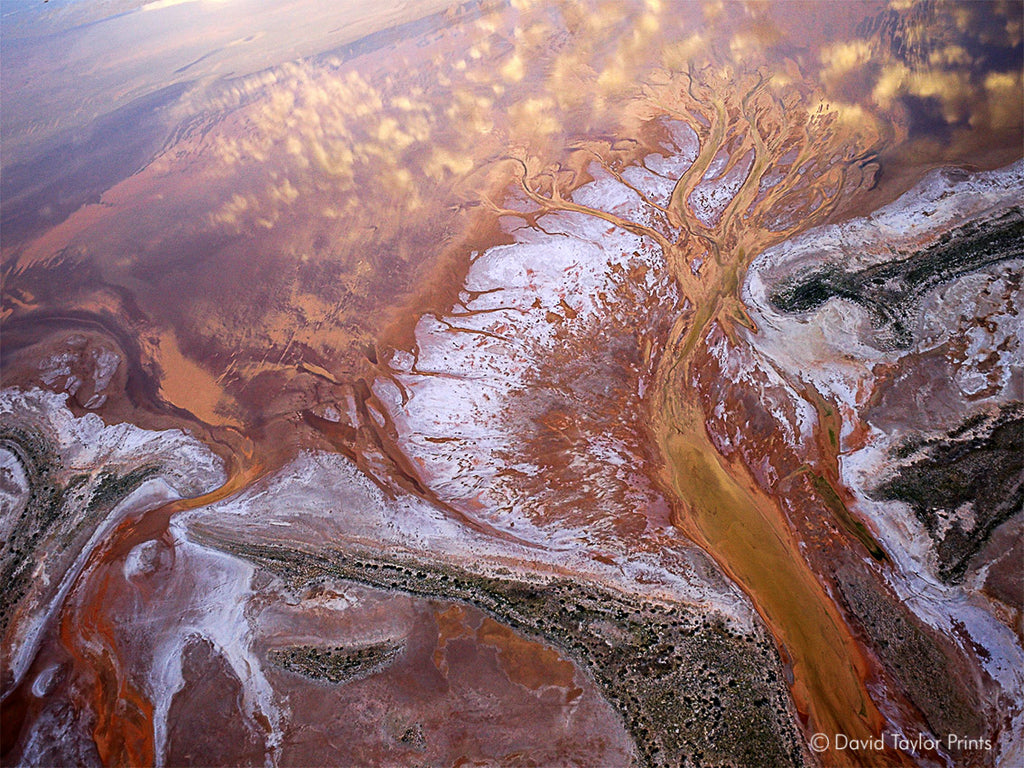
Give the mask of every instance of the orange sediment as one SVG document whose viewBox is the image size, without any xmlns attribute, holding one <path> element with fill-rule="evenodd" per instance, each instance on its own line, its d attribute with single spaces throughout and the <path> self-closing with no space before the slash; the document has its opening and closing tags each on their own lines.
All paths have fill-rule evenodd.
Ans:
<svg viewBox="0 0 1024 768">
<path fill-rule="evenodd" d="M 123 657 L 119 646 L 117 620 L 105 609 L 110 603 L 108 595 L 120 573 L 117 567 L 134 547 L 143 542 L 165 536 L 171 517 L 177 513 L 219 501 L 247 487 L 265 473 L 265 467 L 250 447 L 231 453 L 228 479 L 223 485 L 207 493 L 191 498 L 169 502 L 137 519 L 124 521 L 111 535 L 104 546 L 93 553 L 60 615 L 59 632 L 61 642 L 78 669 L 90 671 L 92 696 L 96 717 L 93 734 L 102 763 L 106 766 L 138 766 L 155 764 L 153 704 L 129 671 L 118 662 Z"/>
<path fill-rule="evenodd" d="M 804 560 L 776 502 L 763 492 L 740 464 L 724 462 L 709 441 L 700 423 L 689 433 L 675 428 L 663 431 L 664 449 L 669 460 L 668 481 L 683 503 L 673 522 L 716 558 L 723 571 L 747 593 L 791 666 L 793 679 L 791 688 L 794 700 L 809 732 L 844 734 L 852 739 L 877 738 L 885 722 L 864 686 L 869 671 L 863 650 Z M 831 753 L 830 763 L 836 765 L 860 765 L 854 752 Z M 892 764 L 900 764 L 896 754 Z"/>
</svg>

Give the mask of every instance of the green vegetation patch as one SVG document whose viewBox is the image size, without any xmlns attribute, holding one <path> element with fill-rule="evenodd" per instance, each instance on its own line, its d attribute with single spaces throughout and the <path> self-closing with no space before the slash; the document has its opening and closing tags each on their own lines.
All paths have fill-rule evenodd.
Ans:
<svg viewBox="0 0 1024 768">
<path fill-rule="evenodd" d="M 856 303 L 868 310 L 883 346 L 900 349 L 909 348 L 913 341 L 910 326 L 921 298 L 937 286 L 999 262 L 1024 256 L 1024 212 L 1017 206 L 995 219 L 970 223 L 943 235 L 933 244 L 908 256 L 854 271 L 848 270 L 841 264 L 833 263 L 805 270 L 781 282 L 769 295 L 769 301 L 778 311 L 786 313 L 804 313 L 816 309 L 832 298 L 842 298 Z"/>
<path fill-rule="evenodd" d="M 367 676 L 392 662 L 402 649 L 402 644 L 388 641 L 358 647 L 333 647 L 304 645 L 270 650 L 267 657 L 278 666 L 311 679 L 339 683 Z"/>
<path fill-rule="evenodd" d="M 142 483 L 158 474 L 160 467 L 153 465 L 146 465 L 132 470 L 123 475 L 107 470 L 100 473 L 97 485 L 93 491 L 88 506 L 89 511 L 112 508 L 138 488 Z"/>
<path fill-rule="evenodd" d="M 928 532 L 935 546 L 939 576 L 946 584 L 962 581 L 972 559 L 999 525 L 1024 508 L 1024 403 L 1006 404 L 997 414 L 976 416 L 943 437 L 907 442 L 895 448 L 891 456 L 902 461 L 891 478 L 880 484 L 873 493 L 876 499 L 901 501 L 909 505 Z"/>
<path fill-rule="evenodd" d="M 147 479 L 158 472 L 159 468 L 151 465 L 138 468 L 121 475 L 107 469 L 96 477 L 89 473 L 77 473 L 62 481 L 61 462 L 41 431 L 12 423 L 0 424 L 0 446 L 13 454 L 21 464 L 29 485 L 29 494 L 25 504 L 13 512 L 16 516 L 10 535 L 0 551 L 0 581 L 5 587 L 0 593 L 0 634 L 6 632 L 15 608 L 28 592 L 40 551 L 73 558 L 77 549 L 75 542 L 88 535 L 109 511 Z"/>
<path fill-rule="evenodd" d="M 980 738 L 986 731 L 985 719 L 975 690 L 950 671 L 957 668 L 956 659 L 949 657 L 919 624 L 917 619 L 892 596 L 870 578 L 850 568 L 841 568 L 835 576 L 843 601 L 872 642 L 872 646 L 890 671 L 904 687 L 911 700 L 923 713 L 930 728 L 943 739 L 951 734 L 966 738 Z"/>
<path fill-rule="evenodd" d="M 880 561 L 887 561 L 888 557 L 880 545 L 868 529 L 846 506 L 827 478 L 822 475 L 810 471 L 808 475 L 815 490 L 835 517 L 847 531 L 860 541 L 872 557 Z"/>
</svg>

